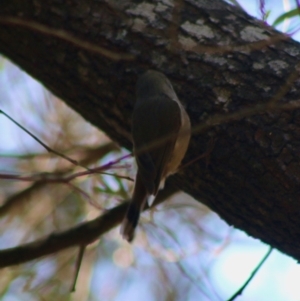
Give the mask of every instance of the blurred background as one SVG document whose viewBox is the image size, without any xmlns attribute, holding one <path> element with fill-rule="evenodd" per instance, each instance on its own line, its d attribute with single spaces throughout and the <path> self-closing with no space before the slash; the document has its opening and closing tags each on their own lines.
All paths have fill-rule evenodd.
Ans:
<svg viewBox="0 0 300 301">
<path fill-rule="evenodd" d="M 213 212 L 181 192 L 151 211 L 143 214 L 134 243 L 130 245 L 119 236 L 119 226 L 86 248 L 75 293 L 69 293 L 75 270 L 75 263 L 78 249 L 74 248 L 34 261 L 0 270 L 0 298 L 5 301 L 26 300 L 129 300 L 133 301 L 176 300 L 226 300 L 240 288 L 267 252 L 268 246 L 229 226 Z M 113 207 L 129 197 L 133 187 L 133 181 L 120 178 L 116 174 L 134 178 L 135 170 L 132 157 L 121 161 L 116 168 L 108 171 L 111 175 L 95 175 L 75 178 L 70 185 L 62 183 L 48 183 L 40 178 L 40 173 L 71 174 L 81 169 L 61 158 L 48 152 L 38 143 L 0 113 L 0 204 L 6 204 L 0 208 L 0 248 L 4 249 L 32 241 L 56 231 L 68 229 L 80 222 L 93 219 L 106 209 Z M 50 147 L 91 167 L 100 166 L 128 154 L 127 150 L 121 149 L 104 134 L 83 119 L 33 79 L 3 57 L 0 57 L 0 108 L 16 120 Z M 300 268 L 296 261 L 274 250 L 240 297 L 235 300 L 243 301 L 258 300 L 263 301 L 300 300 Z M 295 12 L 298 1 L 271 0 L 267 1 L 247 0 L 241 1 L 229 1 L 235 5 L 239 4 L 250 14 L 299 39 L 299 12 Z M 5 178 L 7 174 L 29 176 L 30 181 L 18 181 Z"/>
</svg>

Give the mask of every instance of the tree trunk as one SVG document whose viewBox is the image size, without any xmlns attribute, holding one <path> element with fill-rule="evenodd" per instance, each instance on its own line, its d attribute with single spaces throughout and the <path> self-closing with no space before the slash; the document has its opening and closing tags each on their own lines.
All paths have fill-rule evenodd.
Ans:
<svg viewBox="0 0 300 301">
<path fill-rule="evenodd" d="M 169 180 L 196 199 L 206 204 L 230 224 L 300 260 L 300 202 L 299 197 L 300 171 L 299 161 L 300 145 L 298 141 L 300 137 L 299 84 L 298 76 L 300 51 L 298 43 L 251 17 L 239 9 L 219 0 L 206 1 L 202 0 L 168 1 L 98 1 L 94 0 L 74 1 L 37 0 L 33 1 L 3 0 L 0 7 L 0 51 L 23 69 L 43 83 L 48 89 L 61 98 L 90 122 L 107 133 L 111 138 L 130 149 L 130 124 L 132 108 L 135 100 L 134 90 L 138 74 L 148 69 L 160 70 L 169 77 L 179 97 L 186 106 L 194 129 L 194 134 L 184 163 L 201 156 L 197 161 L 183 169 Z"/>
</svg>

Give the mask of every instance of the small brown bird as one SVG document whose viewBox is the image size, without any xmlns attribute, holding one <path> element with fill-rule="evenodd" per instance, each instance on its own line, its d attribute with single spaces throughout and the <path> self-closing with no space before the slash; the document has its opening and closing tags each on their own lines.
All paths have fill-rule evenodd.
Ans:
<svg viewBox="0 0 300 301">
<path fill-rule="evenodd" d="M 121 227 L 121 233 L 124 239 L 130 242 L 133 240 L 135 229 L 138 223 L 140 213 L 144 208 L 147 201 L 150 197 L 154 198 L 157 194 L 159 189 L 163 189 L 166 178 L 170 175 L 176 173 L 177 169 L 181 162 L 187 150 L 191 133 L 190 119 L 183 106 L 180 102 L 170 82 L 165 75 L 156 71 L 150 70 L 140 76 L 137 82 L 136 91 L 137 100 L 135 104 L 132 119 L 132 135 L 133 139 L 134 153 L 138 168 L 133 195 Z"/>
</svg>

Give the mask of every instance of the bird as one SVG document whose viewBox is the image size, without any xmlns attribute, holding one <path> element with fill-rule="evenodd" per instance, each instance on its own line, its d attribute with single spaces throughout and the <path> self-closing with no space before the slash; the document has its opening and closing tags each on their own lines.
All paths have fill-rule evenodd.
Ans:
<svg viewBox="0 0 300 301">
<path fill-rule="evenodd" d="M 138 224 L 140 214 L 143 210 L 146 204 L 155 198 L 159 190 L 163 189 L 165 181 L 167 177 L 177 172 L 179 166 L 188 148 L 191 134 L 191 126 L 190 119 L 184 107 L 178 98 L 171 83 L 163 73 L 153 70 L 148 70 L 138 78 L 136 86 L 136 100 L 133 111 L 132 120 L 132 130 L 133 152 L 137 165 L 137 171 L 133 193 L 125 216 L 122 223 L 120 232 L 123 238 L 130 242 L 134 239 L 135 229 Z"/>
</svg>

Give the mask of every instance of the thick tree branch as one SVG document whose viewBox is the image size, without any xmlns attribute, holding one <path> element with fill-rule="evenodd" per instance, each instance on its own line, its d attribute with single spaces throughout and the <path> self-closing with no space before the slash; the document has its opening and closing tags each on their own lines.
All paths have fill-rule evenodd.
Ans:
<svg viewBox="0 0 300 301">
<path fill-rule="evenodd" d="M 130 123 L 137 75 L 150 68 L 162 71 L 169 77 L 186 107 L 197 133 L 193 137 L 185 162 L 191 161 L 206 152 L 208 156 L 189 166 L 170 180 L 174 184 L 211 208 L 230 224 L 300 260 L 300 201 L 299 196 L 300 174 L 299 162 L 300 114 L 297 103 L 300 98 L 299 64 L 300 58 L 300 47 L 298 43 L 244 13 L 239 9 L 219 0 L 206 1 L 184 0 L 174 7 L 171 1 L 93 1 L 58 3 L 52 0 L 41 1 L 3 0 L 0 9 L 0 22 L 5 18 L 20 18 L 19 24 L 0 23 L 0 51 L 41 82 L 89 121 L 104 131 L 123 146 L 131 149 Z M 69 39 L 58 35 L 62 30 L 69 37 L 73 37 L 111 52 L 133 56 L 134 60 L 115 60 L 88 48 L 84 49 Z M 23 26 L 24 22 L 42 28 L 47 29 L 42 32 L 31 26 Z M 214 148 L 207 153 L 212 140 Z"/>
</svg>

